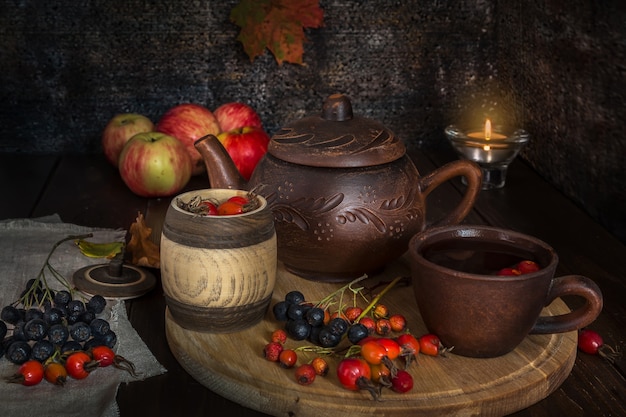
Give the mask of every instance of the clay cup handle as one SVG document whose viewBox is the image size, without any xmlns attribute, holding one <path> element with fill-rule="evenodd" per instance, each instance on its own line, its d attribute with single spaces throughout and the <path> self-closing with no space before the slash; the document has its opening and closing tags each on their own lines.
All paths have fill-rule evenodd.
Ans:
<svg viewBox="0 0 626 417">
<path fill-rule="evenodd" d="M 554 279 L 545 306 L 549 305 L 552 301 L 558 297 L 569 295 L 573 295 L 583 297 L 586 301 L 584 305 L 568 313 L 556 316 L 540 316 L 530 333 L 533 334 L 546 334 L 561 333 L 580 329 L 588 325 L 596 319 L 600 313 L 603 307 L 603 297 L 600 289 L 595 282 L 586 277 L 578 275 L 569 275 Z"/>
<path fill-rule="evenodd" d="M 458 206 L 452 211 L 442 218 L 434 222 L 431 226 L 439 226 L 454 225 L 459 223 L 465 218 L 472 208 L 481 189 L 482 183 L 482 171 L 478 165 L 472 161 L 466 160 L 458 160 L 446 164 L 425 176 L 419 180 L 420 189 L 425 199 L 430 192 L 443 183 L 457 176 L 465 176 L 468 185 L 462 200 Z"/>
</svg>

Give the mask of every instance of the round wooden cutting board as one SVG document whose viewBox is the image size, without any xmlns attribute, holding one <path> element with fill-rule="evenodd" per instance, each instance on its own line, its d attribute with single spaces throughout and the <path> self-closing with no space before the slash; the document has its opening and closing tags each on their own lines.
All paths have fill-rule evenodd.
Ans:
<svg viewBox="0 0 626 417">
<path fill-rule="evenodd" d="M 302 386 L 296 383 L 293 369 L 288 370 L 263 358 L 263 349 L 274 329 L 284 326 L 275 320 L 270 308 L 262 322 L 241 332 L 220 334 L 194 332 L 180 327 L 166 310 L 166 335 L 171 351 L 180 363 L 197 381 L 216 393 L 246 407 L 276 416 L 319 417 L 354 416 L 401 416 L 414 415 L 437 416 L 502 416 L 525 408 L 541 400 L 557 389 L 570 373 L 576 357 L 576 332 L 554 335 L 530 335 L 512 352 L 499 358 L 481 359 L 467 358 L 449 353 L 444 357 L 419 356 L 409 369 L 415 382 L 413 390 L 405 394 L 397 394 L 385 388 L 379 402 L 372 400 L 369 393 L 349 391 L 341 387 L 335 374 L 338 359 L 328 358 L 331 369 L 327 377 L 317 377 L 312 385 Z M 318 300 L 340 288 L 341 284 L 323 284 L 305 280 L 287 272 L 281 264 L 271 306 L 281 300 L 288 291 L 298 289 L 310 301 Z M 406 315 L 410 332 L 419 335 L 426 332 L 418 311 L 412 288 L 406 285 L 397 285 L 384 296 L 382 301 L 392 312 Z M 379 282 L 388 282 L 398 276 L 409 276 L 409 269 L 402 259 L 388 267 L 383 273 L 369 278 L 360 285 L 370 287 Z M 559 314 L 569 311 L 568 307 L 559 299 L 543 310 L 545 314 Z M 287 347 L 295 347 L 311 343 L 288 340 Z"/>
</svg>

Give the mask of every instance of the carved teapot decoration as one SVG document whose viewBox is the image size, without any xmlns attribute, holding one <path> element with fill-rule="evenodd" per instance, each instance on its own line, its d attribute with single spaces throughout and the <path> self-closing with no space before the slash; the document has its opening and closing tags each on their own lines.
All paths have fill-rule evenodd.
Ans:
<svg viewBox="0 0 626 417">
<path fill-rule="evenodd" d="M 340 93 L 327 97 L 320 114 L 306 117 L 284 127 L 271 138 L 266 155 L 261 159 L 247 184 L 240 175 L 225 149 L 214 135 L 209 135 L 197 140 L 195 145 L 205 161 L 211 187 L 254 190 L 266 199 L 273 212 L 278 246 L 278 257 L 289 271 L 299 276 L 317 281 L 341 282 L 379 271 L 388 263 L 404 254 L 412 237 L 426 228 L 425 198 L 436 187 L 454 177 L 465 176 L 468 186 L 459 205 L 432 225 L 450 225 L 460 223 L 472 208 L 481 188 L 482 175 L 479 166 L 468 160 L 452 161 L 421 178 L 402 141 L 376 121 L 354 115 L 348 98 Z"/>
</svg>

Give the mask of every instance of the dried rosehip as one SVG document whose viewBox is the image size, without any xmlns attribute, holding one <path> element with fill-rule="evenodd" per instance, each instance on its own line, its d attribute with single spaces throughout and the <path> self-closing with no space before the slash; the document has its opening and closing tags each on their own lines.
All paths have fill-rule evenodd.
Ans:
<svg viewBox="0 0 626 417">
<path fill-rule="evenodd" d="M 320 357 L 315 357 L 311 363 L 315 371 L 316 375 L 322 376 L 326 376 L 327 375 L 329 370 L 329 366 L 326 360 Z"/>
<path fill-rule="evenodd" d="M 268 361 L 277 362 L 279 359 L 280 354 L 283 350 L 282 344 L 275 342 L 270 342 L 265 345 L 263 352 L 264 356 Z"/>
<path fill-rule="evenodd" d="M 377 334 L 383 336 L 387 336 L 391 331 L 391 325 L 389 320 L 385 318 L 381 318 L 376 321 L 376 328 L 375 330 Z"/>
<path fill-rule="evenodd" d="M 389 314 L 389 311 L 387 306 L 383 304 L 378 304 L 374 307 L 373 312 L 373 314 L 375 319 L 387 318 Z"/>
<path fill-rule="evenodd" d="M 285 344 L 287 340 L 287 334 L 285 330 L 281 329 L 277 329 L 272 332 L 271 339 L 272 342 L 276 342 L 281 344 Z"/>
<path fill-rule="evenodd" d="M 360 318 L 359 323 L 364 325 L 367 329 L 368 330 L 368 334 L 373 334 L 376 330 L 376 324 L 375 320 L 370 317 L 365 316 L 367 317 Z"/>
<path fill-rule="evenodd" d="M 395 314 L 389 317 L 389 321 L 391 328 L 392 331 L 397 332 L 401 332 L 405 330 L 406 326 L 406 318 L 401 314 Z"/>
<path fill-rule="evenodd" d="M 344 311 L 344 315 L 347 320 L 351 323 L 355 323 L 353 322 L 360 316 L 363 311 L 363 309 L 359 307 L 355 306 L 351 307 L 347 307 Z"/>
</svg>

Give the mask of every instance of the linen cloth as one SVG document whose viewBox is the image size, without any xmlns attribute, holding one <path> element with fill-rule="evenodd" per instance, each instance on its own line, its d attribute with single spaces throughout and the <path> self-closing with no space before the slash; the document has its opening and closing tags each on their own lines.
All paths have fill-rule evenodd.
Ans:
<svg viewBox="0 0 626 417">
<path fill-rule="evenodd" d="M 119 409 L 116 402 L 116 394 L 120 384 L 141 380 L 166 372 L 165 368 L 157 361 L 130 323 L 122 300 L 108 300 L 106 310 L 99 316 L 108 320 L 111 328 L 117 334 L 117 342 L 113 351 L 134 363 L 138 374 L 135 378 L 127 372 L 110 366 L 96 369 L 84 380 L 75 380 L 69 377 L 64 387 L 56 386 L 45 381 L 31 387 L 0 381 L 0 414 L 13 417 L 40 417 L 51 416 L 78 417 L 91 416 L 114 417 L 119 416 Z M 87 239 L 96 242 L 122 241 L 126 231 L 107 229 L 96 229 L 61 222 L 57 215 L 35 219 L 15 219 L 0 221 L 0 308 L 17 300 L 27 281 L 32 278 L 36 278 L 54 244 L 67 236 L 93 233 L 94 237 Z M 89 258 L 83 255 L 72 241 L 66 241 L 56 249 L 50 261 L 53 267 L 71 283 L 73 273 L 82 267 L 103 263 L 107 260 Z M 17 373 L 19 366 L 10 362 L 4 356 L 0 358 L 0 379 Z M 46 279 L 50 288 L 57 290 L 64 289 L 46 270 Z"/>
</svg>

